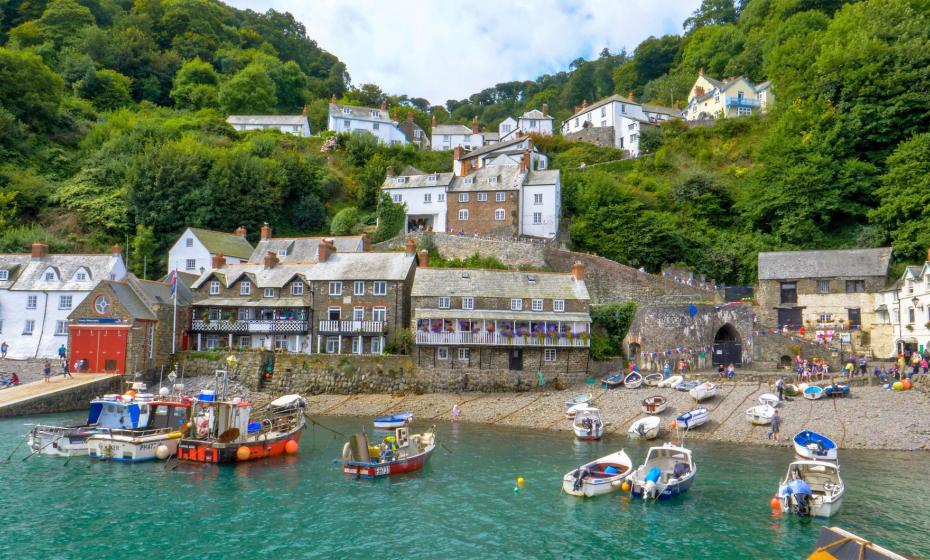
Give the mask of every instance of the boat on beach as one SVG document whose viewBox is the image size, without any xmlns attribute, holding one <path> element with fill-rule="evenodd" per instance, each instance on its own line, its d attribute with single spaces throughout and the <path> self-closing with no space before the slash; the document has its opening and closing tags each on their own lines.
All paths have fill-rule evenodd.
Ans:
<svg viewBox="0 0 930 560">
<path fill-rule="evenodd" d="M 746 415 L 752 425 L 766 425 L 771 424 L 775 411 L 774 407 L 766 404 L 762 404 L 750 408 L 746 411 Z"/>
<path fill-rule="evenodd" d="M 641 386 L 643 382 L 643 378 L 641 374 L 636 371 L 632 371 L 626 375 L 623 382 L 624 386 L 629 389 L 633 389 L 637 388 Z"/>
<path fill-rule="evenodd" d="M 399 412 L 375 418 L 373 422 L 375 428 L 384 429 L 393 429 L 409 425 L 414 416 L 413 412 Z"/>
<path fill-rule="evenodd" d="M 601 385 L 606 388 L 610 389 L 617 388 L 623 385 L 625 374 L 621 372 L 604 377 L 601 381 Z"/>
<path fill-rule="evenodd" d="M 120 429 L 108 430 L 90 436 L 87 441 L 89 458 L 93 460 L 128 462 L 140 462 L 158 459 L 165 460 L 176 454 L 182 433 L 190 420 L 191 398 L 180 397 L 176 400 L 162 400 L 150 402 L 149 422 L 139 429 Z"/>
<path fill-rule="evenodd" d="M 666 500 L 685 493 L 691 486 L 696 475 L 697 467 L 693 461 L 691 449 L 666 443 L 662 446 L 650 448 L 643 464 L 636 469 L 629 477 L 632 495 L 645 499 Z"/>
<path fill-rule="evenodd" d="M 690 389 L 689 394 L 695 401 L 699 402 L 713 397 L 717 394 L 718 388 L 716 384 L 708 382 L 704 382 Z"/>
<path fill-rule="evenodd" d="M 850 392 L 850 388 L 848 384 L 843 384 L 833 383 L 828 385 L 823 388 L 825 396 L 830 397 L 844 397 L 849 396 Z"/>
<path fill-rule="evenodd" d="M 779 500 L 782 512 L 805 516 L 826 518 L 835 515 L 840 510 L 845 492 L 845 486 L 839 474 L 840 468 L 838 464 L 819 461 L 802 460 L 791 463 L 784 479 L 780 485 L 776 496 Z"/>
<path fill-rule="evenodd" d="M 578 403 L 568 408 L 564 413 L 567 418 L 574 418 L 579 411 L 589 408 L 589 403 Z"/>
<path fill-rule="evenodd" d="M 573 430 L 577 438 L 581 440 L 598 440 L 603 436 L 604 426 L 599 413 L 599 409 L 591 407 L 587 407 L 578 411 L 573 420 Z"/>
<path fill-rule="evenodd" d="M 801 394 L 801 390 L 798 385 L 794 384 L 786 384 L 785 387 L 784 394 L 787 396 L 797 396 Z"/>
<path fill-rule="evenodd" d="M 653 415 L 663 412 L 668 406 L 668 400 L 666 397 L 659 395 L 654 395 L 649 397 L 648 397 L 641 402 L 641 409 L 644 413 Z"/>
<path fill-rule="evenodd" d="M 634 421 L 628 430 L 629 437 L 636 439 L 641 439 L 650 440 L 657 437 L 660 429 L 661 419 L 657 416 L 648 416 Z"/>
<path fill-rule="evenodd" d="M 704 424 L 709 420 L 709 412 L 707 408 L 700 407 L 684 413 L 678 416 L 675 420 L 673 426 L 680 429 L 689 430 Z"/>
<path fill-rule="evenodd" d="M 407 427 L 396 428 L 393 435 L 386 436 L 380 445 L 373 446 L 369 444 L 367 436 L 364 432 L 353 434 L 343 447 L 342 458 L 342 468 L 343 474 L 363 479 L 375 479 L 415 471 L 422 468 L 436 447 L 435 433 L 432 429 L 424 433 L 409 435 Z"/>
<path fill-rule="evenodd" d="M 767 405 L 773 407 L 777 407 L 781 402 L 776 394 L 772 393 L 764 393 L 757 398 L 760 405 Z"/>
<path fill-rule="evenodd" d="M 803 430 L 794 436 L 793 441 L 795 453 L 803 459 L 829 461 L 837 461 L 838 457 L 838 450 L 836 444 L 828 437 L 810 430 Z"/>
<path fill-rule="evenodd" d="M 623 449 L 585 464 L 563 475 L 562 490 L 571 496 L 592 497 L 609 493 L 617 489 L 620 483 L 632 473 L 632 461 Z"/>
<path fill-rule="evenodd" d="M 803 395 L 805 399 L 812 400 L 818 400 L 824 396 L 824 390 L 821 386 L 811 385 L 803 390 Z"/>
<path fill-rule="evenodd" d="M 664 379 L 662 374 L 658 373 L 654 373 L 643 376 L 643 381 L 646 386 L 655 387 L 659 386 Z"/>
<path fill-rule="evenodd" d="M 566 408 L 567 409 L 579 404 L 587 404 L 591 402 L 593 398 L 591 394 L 582 394 L 578 395 L 564 403 Z"/>
<path fill-rule="evenodd" d="M 664 387 L 677 388 L 683 381 L 683 377 L 679 375 L 674 375 L 658 383 L 657 387 Z"/>
<path fill-rule="evenodd" d="M 700 385 L 701 382 L 694 380 L 690 381 L 683 381 L 673 386 L 676 390 L 684 392 L 690 392 L 694 388 Z"/>
</svg>

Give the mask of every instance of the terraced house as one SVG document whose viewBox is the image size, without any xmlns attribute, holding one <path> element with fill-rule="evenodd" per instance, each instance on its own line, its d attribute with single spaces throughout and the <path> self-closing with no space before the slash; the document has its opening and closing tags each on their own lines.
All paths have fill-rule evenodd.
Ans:
<svg viewBox="0 0 930 560">
<path fill-rule="evenodd" d="M 590 300 L 584 279 L 585 267 L 580 263 L 575 264 L 571 273 L 534 273 L 511 271 L 429 268 L 426 260 L 421 257 L 411 295 L 412 318 L 410 324 L 415 333 L 414 357 L 419 366 L 435 368 L 528 371 L 556 374 L 585 372 L 589 366 Z"/>
</svg>

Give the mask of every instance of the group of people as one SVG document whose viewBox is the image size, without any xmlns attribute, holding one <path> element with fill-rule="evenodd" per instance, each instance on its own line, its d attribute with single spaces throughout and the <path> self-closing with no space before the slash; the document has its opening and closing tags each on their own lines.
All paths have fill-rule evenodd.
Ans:
<svg viewBox="0 0 930 560">
<path fill-rule="evenodd" d="M 718 365 L 718 376 L 722 379 L 734 379 L 736 372 L 735 367 L 733 363 L 729 364 L 725 367 L 722 363 Z"/>
<path fill-rule="evenodd" d="M 822 380 L 829 376 L 830 362 L 822 358 L 802 359 L 799 354 L 795 359 L 795 369 L 798 382 L 809 381 L 815 378 Z"/>
</svg>

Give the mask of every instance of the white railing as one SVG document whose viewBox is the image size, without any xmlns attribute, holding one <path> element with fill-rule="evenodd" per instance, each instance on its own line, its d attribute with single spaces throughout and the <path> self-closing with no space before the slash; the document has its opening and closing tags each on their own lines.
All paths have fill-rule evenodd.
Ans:
<svg viewBox="0 0 930 560">
<path fill-rule="evenodd" d="M 235 333 L 305 333 L 309 331 L 309 325 L 307 321 L 278 319 L 280 320 L 197 320 L 192 321 L 192 331 Z"/>
<path fill-rule="evenodd" d="M 382 321 L 319 321 L 319 332 L 326 333 L 371 333 L 380 334 L 384 332 L 386 324 Z"/>
<path fill-rule="evenodd" d="M 550 336 L 540 337 L 532 334 L 524 336 L 518 334 L 510 337 L 497 333 L 477 333 L 465 332 L 441 333 L 418 331 L 416 335 L 416 343 L 426 345 L 482 345 L 505 346 L 534 347 L 575 347 L 582 348 L 590 346 L 587 338 L 577 334 L 571 338 Z"/>
</svg>

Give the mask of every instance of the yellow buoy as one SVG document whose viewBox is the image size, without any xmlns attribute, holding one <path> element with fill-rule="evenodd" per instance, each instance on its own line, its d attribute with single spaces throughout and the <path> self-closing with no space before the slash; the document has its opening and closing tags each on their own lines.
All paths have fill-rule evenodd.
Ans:
<svg viewBox="0 0 930 560">
<path fill-rule="evenodd" d="M 522 477 L 517 477 L 516 482 L 517 480 L 517 485 L 520 489 L 521 488 L 524 486 L 524 478 Z"/>
<path fill-rule="evenodd" d="M 900 391 L 904 390 L 904 386 L 902 382 L 900 381 L 896 381 L 892 386 L 892 388 L 896 391 Z"/>
<path fill-rule="evenodd" d="M 624 492 L 629 492 L 631 488 L 631 486 L 629 482 L 628 481 L 624 481 L 621 485 L 621 490 Z"/>
</svg>

